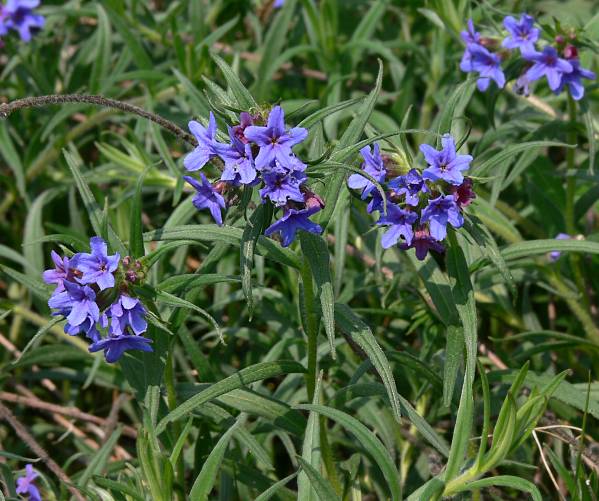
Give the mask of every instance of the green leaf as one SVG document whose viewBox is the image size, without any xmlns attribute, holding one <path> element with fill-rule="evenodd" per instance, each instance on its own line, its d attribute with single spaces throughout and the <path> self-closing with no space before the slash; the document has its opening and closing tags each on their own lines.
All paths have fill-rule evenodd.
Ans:
<svg viewBox="0 0 599 501">
<path fill-rule="evenodd" d="M 181 418 L 186 416 L 199 406 L 231 391 L 248 385 L 252 383 L 260 380 L 285 374 L 296 373 L 304 373 L 305 369 L 302 365 L 294 361 L 279 361 L 259 363 L 242 369 L 237 373 L 230 376 L 212 385 L 207 389 L 185 401 L 164 417 L 158 424 L 156 428 L 156 434 L 162 433 L 168 424 Z"/>
<path fill-rule="evenodd" d="M 4 273 L 17 282 L 25 286 L 32 293 L 37 297 L 44 301 L 47 301 L 53 289 L 40 280 L 32 278 L 31 277 L 6 266 L 0 264 L 0 272 Z"/>
<path fill-rule="evenodd" d="M 389 486 L 393 501 L 401 500 L 401 487 L 399 481 L 399 474 L 389 453 L 379 439 L 363 424 L 353 417 L 343 412 L 333 408 L 320 405 L 305 404 L 297 406 L 297 408 L 316 412 L 333 420 L 342 426 L 354 436 L 375 461 L 381 470 Z"/>
<path fill-rule="evenodd" d="M 94 45 L 96 49 L 91 72 L 90 71 L 89 89 L 91 93 L 96 93 L 100 91 L 105 87 L 108 74 L 108 70 L 110 66 L 111 46 L 111 33 L 110 22 L 106 12 L 101 4 L 96 4 L 98 25 L 95 35 L 96 40 Z"/>
<path fill-rule="evenodd" d="M 239 247 L 243 236 L 243 230 L 239 228 L 228 226 L 221 226 L 210 224 L 203 225 L 190 225 L 176 226 L 166 229 L 157 230 L 150 232 L 144 233 L 144 241 L 189 241 L 212 242 L 220 242 Z M 300 261 L 297 255 L 288 249 L 282 247 L 274 241 L 261 235 L 258 239 L 256 248 L 259 254 L 285 265 L 300 269 Z"/>
<path fill-rule="evenodd" d="M 26 182 L 24 166 L 10 136 L 8 129 L 7 121 L 5 120 L 0 123 L 0 154 L 5 160 L 7 165 L 13 172 L 15 177 L 17 190 L 24 201 L 27 203 L 29 200 L 26 190 Z"/>
<path fill-rule="evenodd" d="M 340 330 L 352 339 L 365 353 L 367 357 L 379 375 L 387 392 L 394 416 L 399 422 L 401 417 L 400 401 L 394 377 L 388 360 L 369 327 L 346 305 L 338 303 L 335 306 L 335 319 Z"/>
<path fill-rule="evenodd" d="M 337 112 L 345 109 L 350 108 L 363 101 L 364 97 L 360 97 L 333 104 L 319 109 L 302 120 L 297 126 L 300 127 L 309 128 L 328 117 Z"/>
<path fill-rule="evenodd" d="M 139 177 L 136 184 L 136 188 L 131 207 L 130 222 L 129 253 L 131 257 L 138 258 L 144 257 L 145 252 L 143 238 L 142 207 L 142 192 L 144 180 L 151 166 L 148 166 Z"/>
<path fill-rule="evenodd" d="M 334 326 L 335 318 L 335 302 L 332 279 L 330 269 L 330 259 L 327 245 L 324 239 L 320 236 L 307 232 L 300 232 L 300 239 L 302 251 L 308 262 L 318 290 L 318 297 L 320 301 L 324 326 L 329 342 L 332 358 L 336 357 L 335 346 L 335 330 Z"/>
<path fill-rule="evenodd" d="M 33 347 L 38 344 L 42 337 L 53 327 L 59 323 L 64 319 L 59 317 L 51 320 L 45 325 L 41 327 L 22 350 L 20 355 L 15 361 L 17 364 L 27 352 Z"/>
<path fill-rule="evenodd" d="M 310 482 L 320 501 L 341 501 L 335 492 L 329 481 L 322 476 L 320 472 L 313 467 L 305 460 L 298 455 L 297 459 L 310 481 Z"/>
<path fill-rule="evenodd" d="M 464 336 L 462 327 L 452 326 L 448 326 L 446 333 L 447 340 L 446 345 L 443 384 L 443 405 L 447 407 L 450 405 L 453 398 L 455 383 L 458 376 L 458 372 L 463 360 L 464 344 Z"/>
<path fill-rule="evenodd" d="M 249 318 L 252 319 L 254 304 L 252 290 L 251 278 L 255 248 L 258 239 L 270 221 L 272 216 L 272 206 L 269 204 L 261 204 L 254 212 L 250 218 L 242 234 L 240 254 L 240 265 L 242 280 L 242 289 L 246 298 Z"/>
<path fill-rule="evenodd" d="M 213 274 L 209 273 L 205 274 L 193 273 L 195 274 L 185 274 L 177 275 L 167 278 L 158 284 L 156 288 L 160 290 L 168 293 L 181 295 L 198 288 L 219 283 L 237 283 L 240 281 L 238 277 L 219 274 Z"/>
<path fill-rule="evenodd" d="M 321 462 L 320 441 L 320 423 L 317 412 L 310 411 L 306 428 L 304 434 L 304 439 L 302 447 L 302 458 L 316 470 L 319 471 Z M 298 477 L 298 501 L 309 501 L 317 499 L 316 492 L 312 489 L 310 480 L 305 471 L 301 471 Z M 313 404 L 316 405 L 320 404 L 320 397 L 322 377 L 322 372 L 316 383 L 314 393 Z"/>
<path fill-rule="evenodd" d="M 103 214 L 89 187 L 81 174 L 79 163 L 77 158 L 67 150 L 63 150 L 64 156 L 70 169 L 83 202 L 89 217 L 92 226 L 96 235 L 102 235 L 102 228 Z M 122 257 L 127 254 L 127 250 L 122 242 L 116 234 L 110 225 L 108 225 L 108 236 L 109 242 L 113 249 L 120 253 Z"/>
<path fill-rule="evenodd" d="M 219 440 L 216 445 L 212 450 L 204 463 L 200 472 L 196 478 L 189 495 L 189 500 L 206 501 L 213 488 L 218 476 L 220 466 L 225 453 L 231 439 L 238 426 L 241 426 L 242 418 L 240 416 L 233 426 L 228 429 Z"/>
<path fill-rule="evenodd" d="M 222 71 L 230 90 L 237 101 L 237 104 L 240 109 L 249 110 L 257 108 L 257 104 L 251 93 L 247 90 L 233 70 L 224 60 L 215 54 L 212 54 L 212 57 Z"/>
<path fill-rule="evenodd" d="M 88 482 L 92 477 L 94 475 L 100 474 L 106 466 L 110 456 L 120 437 L 122 432 L 122 426 L 119 425 L 98 451 L 94 452 L 93 456 L 77 483 L 78 486 L 85 487 Z"/>
<path fill-rule="evenodd" d="M 379 70 L 375 86 L 362 105 L 357 112 L 356 116 L 349 125 L 343 134 L 335 148 L 335 152 L 351 146 L 359 140 L 374 109 L 381 89 L 383 73 L 383 66 L 381 61 L 379 61 Z M 344 173 L 340 171 L 329 180 L 325 188 L 323 195 L 326 205 L 322 211 L 318 221 L 325 230 L 330 222 L 336 207 L 345 177 Z"/>
<path fill-rule="evenodd" d="M 517 476 L 502 475 L 504 476 L 498 476 L 477 480 L 467 484 L 459 491 L 473 490 L 496 486 L 507 487 L 513 488 L 525 492 L 530 493 L 534 501 L 543 501 L 543 498 L 535 484 Z"/>
<path fill-rule="evenodd" d="M 585 240 L 567 239 L 569 240 L 544 239 L 542 240 L 534 240 L 516 243 L 502 249 L 501 253 L 505 260 L 510 260 L 533 256 L 548 253 L 552 251 L 567 252 L 576 252 L 592 254 L 599 254 L 599 243 L 591 241 Z"/>
<path fill-rule="evenodd" d="M 274 484 L 269 488 L 257 497 L 256 497 L 255 501 L 266 501 L 270 500 L 273 495 L 277 494 L 277 492 L 299 474 L 295 472 L 290 475 L 282 479 Z"/>
</svg>

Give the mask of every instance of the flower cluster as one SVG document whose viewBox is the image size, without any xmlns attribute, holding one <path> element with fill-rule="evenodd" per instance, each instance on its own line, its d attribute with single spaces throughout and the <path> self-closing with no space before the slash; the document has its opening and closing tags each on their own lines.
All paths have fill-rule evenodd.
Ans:
<svg viewBox="0 0 599 501">
<path fill-rule="evenodd" d="M 29 501 L 42 501 L 40 493 L 37 487 L 34 482 L 39 476 L 37 472 L 35 472 L 31 464 L 27 464 L 25 468 L 25 475 L 21 477 L 17 478 L 16 493 L 22 495 L 27 494 Z"/>
<path fill-rule="evenodd" d="M 386 249 L 398 244 L 403 249 L 414 248 L 418 259 L 423 260 L 429 251 L 443 252 L 444 248 L 441 243 L 447 236 L 447 223 L 457 229 L 463 225 L 462 208 L 470 204 L 475 195 L 472 189 L 472 179 L 463 176 L 463 171 L 467 170 L 472 159 L 470 155 L 457 155 L 454 139 L 447 133 L 441 138 L 442 148 L 440 152 L 428 144 L 421 145 L 420 149 L 428 165 L 422 173 L 414 168 L 386 182 L 392 169 L 390 159 L 381 155 L 379 144 L 375 144 L 372 150 L 368 145 L 360 151 L 364 161 L 361 168 L 379 183 L 386 186 L 386 214 L 384 210 L 383 199 L 372 180 L 360 174 L 354 174 L 349 177 L 348 184 L 350 188 L 361 190 L 361 200 L 369 199 L 367 212 L 379 211 L 380 215 L 377 225 L 388 227 L 382 238 L 382 246 Z"/>
<path fill-rule="evenodd" d="M 6 4 L 0 4 L 0 37 L 8 34 L 11 29 L 18 32 L 22 41 L 27 42 L 31 40 L 33 32 L 43 28 L 45 21 L 44 17 L 32 11 L 40 5 L 40 0 L 7 0 Z"/>
<path fill-rule="evenodd" d="M 285 247 L 292 243 L 298 230 L 321 234 L 322 228 L 308 218 L 324 207 L 323 201 L 306 187 L 306 165 L 293 153 L 292 148 L 307 137 L 308 131 L 302 127 L 287 128 L 284 119 L 284 112 L 280 106 L 276 106 L 270 111 L 265 125 L 261 115 L 244 112 L 240 114 L 239 124 L 228 128 L 230 143 L 221 143 L 216 138 L 217 127 L 214 115 L 210 113 L 207 128 L 195 121 L 189 122 L 189 128 L 198 142 L 197 147 L 184 158 L 184 167 L 191 172 L 198 171 L 217 156 L 224 165 L 219 181 L 213 185 L 202 172 L 200 181 L 190 176 L 183 178 L 197 190 L 192 202 L 198 210 L 208 209 L 217 224 L 223 225 L 222 212 L 228 206 L 224 195 L 243 186 L 260 186 L 259 192 L 263 203 L 271 203 L 283 211 L 281 218 L 265 230 L 266 235 L 280 233 Z"/>
<path fill-rule="evenodd" d="M 528 96 L 530 84 L 545 77 L 549 87 L 557 95 L 567 87 L 573 99 L 580 100 L 584 95 L 583 79 L 595 80 L 596 76 L 592 71 L 582 68 L 578 56 L 577 37 L 575 33 L 556 36 L 552 44 L 546 44 L 539 51 L 536 44 L 540 42 L 541 30 L 535 26 L 535 18 L 523 13 L 519 20 L 511 16 L 506 16 L 503 22 L 507 35 L 500 44 L 498 39 L 490 37 L 482 37 L 475 29 L 472 20 L 468 20 L 468 29 L 462 32 L 461 36 L 466 46 L 460 65 L 461 71 L 478 73 L 477 87 L 484 92 L 493 80 L 499 88 L 504 88 L 506 77 L 500 65 L 512 52 L 524 62 L 524 69 L 514 84 L 514 91 Z"/>
<path fill-rule="evenodd" d="M 78 253 L 70 257 L 62 257 L 52 250 L 51 256 L 56 268 L 44 271 L 43 277 L 45 282 L 57 286 L 48 302 L 49 307 L 56 311 L 52 315 L 60 315 L 66 318 L 64 332 L 72 336 L 82 333 L 91 340 L 90 352 L 104 351 L 106 361 L 112 363 L 118 360 L 126 350 L 135 350 L 152 351 L 151 340 L 141 336 L 147 329 L 146 310 L 140 300 L 130 295 L 129 285 L 140 282 L 144 275 L 141 264 L 127 256 L 121 259 L 118 253 L 108 255 L 107 245 L 101 237 L 93 237 L 90 241 L 91 253 Z"/>
</svg>

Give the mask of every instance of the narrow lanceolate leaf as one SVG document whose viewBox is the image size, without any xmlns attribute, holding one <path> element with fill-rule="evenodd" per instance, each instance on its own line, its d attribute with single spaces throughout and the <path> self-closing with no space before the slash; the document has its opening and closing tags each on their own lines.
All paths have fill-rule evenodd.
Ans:
<svg viewBox="0 0 599 501">
<path fill-rule="evenodd" d="M 252 95 L 245 87 L 233 70 L 224 60 L 215 54 L 212 54 L 212 57 L 222 71 L 231 92 L 237 101 L 237 104 L 240 109 L 249 110 L 258 106 Z"/>
<path fill-rule="evenodd" d="M 400 401 L 394 377 L 388 360 L 369 327 L 356 315 L 352 311 L 347 305 L 337 303 L 335 307 L 335 319 L 338 327 L 343 332 L 361 348 L 379 375 L 386 389 L 393 412 L 397 420 L 400 420 L 401 414 Z"/>
<path fill-rule="evenodd" d="M 502 475 L 474 481 L 465 485 L 461 491 L 467 491 L 483 489 L 484 488 L 497 486 L 502 487 L 508 487 L 529 493 L 534 501 L 542 501 L 543 499 L 537 487 L 531 482 L 519 477 L 507 475 Z"/>
<path fill-rule="evenodd" d="M 239 246 L 242 240 L 243 234 L 243 229 L 229 226 L 220 226 L 213 224 L 206 224 L 204 225 L 188 225 L 176 226 L 166 229 L 152 231 L 144 234 L 144 241 L 188 241 L 211 242 L 220 242 L 235 246 Z M 282 247 L 276 242 L 261 235 L 258 239 L 256 249 L 259 254 L 285 265 L 295 268 L 300 268 L 300 261 L 298 256 L 292 251 Z"/>
<path fill-rule="evenodd" d="M 119 426 L 102 446 L 98 451 L 94 452 L 92 459 L 79 479 L 77 483 L 79 486 L 84 487 L 93 475 L 101 473 L 106 465 L 114 447 L 117 443 L 122 431 L 122 427 Z"/>
<path fill-rule="evenodd" d="M 273 496 L 277 494 L 277 492 L 299 474 L 295 472 L 290 475 L 277 482 L 257 497 L 254 501 L 266 501 L 270 500 Z"/>
<path fill-rule="evenodd" d="M 335 421 L 342 426 L 357 439 L 361 446 L 367 451 L 377 464 L 381 470 L 390 490 L 392 500 L 397 501 L 401 499 L 401 487 L 399 481 L 399 473 L 389 453 L 385 447 L 372 431 L 355 418 L 339 410 L 327 406 L 306 404 L 297 406 L 297 408 L 316 412 L 329 418 Z"/>
<path fill-rule="evenodd" d="M 48 322 L 45 326 L 41 327 L 22 350 L 15 362 L 18 363 L 21 359 L 34 345 L 38 344 L 43 336 L 54 326 L 63 320 L 60 316 L 59 318 L 55 318 Z"/>
<path fill-rule="evenodd" d="M 63 153 L 74 179 L 76 185 L 88 214 L 92 227 L 96 235 L 102 235 L 103 218 L 102 211 L 99 206 L 88 185 L 81 174 L 79 162 L 68 150 L 63 150 Z M 108 234 L 109 242 L 113 249 L 118 252 L 123 256 L 127 255 L 127 250 L 122 242 L 116 234 L 110 225 L 108 225 Z"/>
<path fill-rule="evenodd" d="M 467 264 L 462 250 L 459 246 L 454 233 L 449 233 L 450 245 L 447 256 L 447 264 L 453 296 L 463 329 L 466 352 L 466 366 L 459 407 L 455 425 L 452 444 L 446 470 L 445 480 L 449 481 L 456 476 L 463 461 L 469 442 L 472 424 L 474 407 L 472 387 L 474 383 L 477 347 L 477 322 L 474 295 Z"/>
<path fill-rule="evenodd" d="M 0 273 L 3 273 L 7 275 L 17 282 L 25 286 L 32 293 L 43 301 L 47 301 L 51 293 L 52 288 L 44 283 L 44 282 L 31 277 L 6 266 L 0 264 Z"/>
<path fill-rule="evenodd" d="M 199 406 L 231 391 L 248 385 L 254 382 L 284 374 L 299 373 L 304 373 L 305 369 L 302 365 L 294 361 L 279 361 L 275 362 L 269 362 L 259 363 L 243 369 L 236 373 L 212 385 L 208 388 L 200 393 L 195 395 L 177 407 L 163 418 L 158 424 L 156 430 L 156 434 L 162 433 L 168 424 L 181 418 L 186 416 Z"/>
<path fill-rule="evenodd" d="M 319 471 L 318 471 L 305 460 L 301 457 L 298 456 L 297 459 L 301 466 L 303 471 L 305 472 L 310 482 L 320 501 L 340 501 L 329 481 L 323 477 Z"/>
<path fill-rule="evenodd" d="M 330 268 L 330 262 L 328 248 L 326 243 L 322 237 L 308 232 L 300 232 L 300 238 L 302 250 L 308 262 L 318 289 L 318 295 L 321 306 L 323 322 L 331 350 L 332 357 L 335 358 L 336 354 L 334 345 L 335 341 L 334 321 L 335 309 L 335 301 Z"/>
<path fill-rule="evenodd" d="M 246 298 L 249 318 L 252 319 L 254 303 L 253 299 L 251 279 L 255 247 L 258 239 L 271 219 L 272 215 L 272 206 L 269 204 L 262 204 L 255 210 L 245 228 L 242 235 L 240 254 L 240 266 L 242 278 L 242 289 Z"/>
<path fill-rule="evenodd" d="M 189 500 L 206 501 L 216 482 L 221 463 L 230 441 L 237 428 L 241 423 L 239 418 L 234 425 L 227 430 L 219 440 L 216 445 L 212 450 L 205 462 L 193 485 L 189 495 Z"/>
<path fill-rule="evenodd" d="M 207 311 L 188 301 L 161 290 L 156 290 L 156 295 L 155 297 L 156 301 L 172 306 L 187 308 L 195 311 L 208 320 L 211 325 L 213 326 L 221 341 L 224 343 L 224 340 L 221 329 L 216 321 Z"/>
<path fill-rule="evenodd" d="M 139 258 L 143 257 L 145 252 L 144 248 L 143 235 L 142 212 L 142 192 L 144 180 L 147 173 L 151 167 L 149 165 L 138 178 L 134 197 L 132 201 L 130 221 L 129 251 L 131 256 L 135 258 Z"/>
<path fill-rule="evenodd" d="M 517 243 L 504 248 L 501 253 L 505 260 L 509 260 L 545 254 L 552 251 L 567 252 L 575 252 L 593 254 L 599 254 L 599 243 L 592 241 L 570 239 L 566 240 L 546 239 L 544 240 L 535 240 Z"/>
<path fill-rule="evenodd" d="M 383 67 L 382 62 L 379 61 L 379 71 L 374 89 L 372 91 L 358 110 L 356 116 L 349 125 L 343 134 L 335 148 L 335 151 L 342 150 L 354 144 L 359 140 L 374 109 L 382 85 Z M 323 228 L 327 227 L 335 210 L 343 184 L 345 180 L 345 172 L 339 171 L 329 180 L 324 191 L 323 195 L 326 205 L 321 214 L 319 222 Z M 334 152 L 332 159 L 337 160 Z"/>
<path fill-rule="evenodd" d="M 443 383 L 443 406 L 450 406 L 453 397 L 454 389 L 459 369 L 463 361 L 464 343 L 463 327 L 449 326 L 446 332 L 447 337 L 445 359 Z"/>
<path fill-rule="evenodd" d="M 309 415 L 307 425 L 305 429 L 303 446 L 302 447 L 302 458 L 316 470 L 319 471 L 321 462 L 320 443 L 320 423 L 317 412 L 311 411 Z M 298 501 L 317 501 L 316 493 L 311 486 L 310 480 L 305 471 L 301 471 L 298 477 Z M 322 373 L 317 382 L 314 392 L 314 398 L 312 403 L 316 405 L 320 404 L 320 389 L 322 378 Z"/>
</svg>

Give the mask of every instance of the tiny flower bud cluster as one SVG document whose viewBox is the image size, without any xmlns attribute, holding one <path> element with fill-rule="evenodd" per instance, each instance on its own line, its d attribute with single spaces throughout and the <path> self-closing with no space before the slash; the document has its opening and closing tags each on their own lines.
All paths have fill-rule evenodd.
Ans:
<svg viewBox="0 0 599 501">
<path fill-rule="evenodd" d="M 195 121 L 189 122 L 189 129 L 198 141 L 197 147 L 184 158 L 184 167 L 191 172 L 201 170 L 212 158 L 219 157 L 225 165 L 219 181 L 214 185 L 200 172 L 201 182 L 188 175 L 183 178 L 197 190 L 192 202 L 198 210 L 208 209 L 217 224 L 222 225 L 222 210 L 227 208 L 223 193 L 241 186 L 260 186 L 260 195 L 263 203 L 270 203 L 283 210 L 282 217 L 265 230 L 265 234 L 281 233 L 283 247 L 292 244 L 298 229 L 319 234 L 323 229 L 308 218 L 324 208 L 324 202 L 305 187 L 306 175 L 306 165 L 292 152 L 292 147 L 304 141 L 308 133 L 306 129 L 298 127 L 288 129 L 285 124 L 283 110 L 279 105 L 270 110 L 265 126 L 259 115 L 251 115 L 246 112 L 241 113 L 239 124 L 229 129 L 230 144 L 220 143 L 216 138 L 217 127 L 215 117 L 211 112 L 207 128 Z"/>
<path fill-rule="evenodd" d="M 64 328 L 65 333 L 73 336 L 82 333 L 92 341 L 89 347 L 90 352 L 104 351 L 106 361 L 112 363 L 118 360 L 126 350 L 135 350 L 152 351 L 151 340 L 141 336 L 147 329 L 146 310 L 140 300 L 130 295 L 129 284 L 139 283 L 144 277 L 141 263 L 127 256 L 121 260 L 119 254 L 108 255 L 107 245 L 101 237 L 93 237 L 90 241 L 91 253 L 78 253 L 70 258 L 60 256 L 52 250 L 52 259 L 56 268 L 44 271 L 43 278 L 46 283 L 57 285 L 48 302 L 49 307 L 54 310 L 53 315 L 66 317 L 67 322 Z"/>
<path fill-rule="evenodd" d="M 368 213 L 379 211 L 380 217 L 376 224 L 388 227 L 382 238 L 382 246 L 386 249 L 398 244 L 403 249 L 414 248 L 418 259 L 423 260 L 429 251 L 443 252 L 444 248 L 441 243 L 447 236 L 447 223 L 457 229 L 463 225 L 462 208 L 470 204 L 475 195 L 472 189 L 472 180 L 463 176 L 462 172 L 468 169 L 473 157 L 457 154 L 454 139 L 447 133 L 442 138 L 442 149 L 439 151 L 429 145 L 421 145 L 420 149 L 424 156 L 428 166 L 422 173 L 413 168 L 406 173 L 387 181 L 389 169 L 377 143 L 372 150 L 368 145 L 360 151 L 364 161 L 361 168 L 382 185 L 386 185 L 386 214 L 384 210 L 383 199 L 373 182 L 360 174 L 355 174 L 349 177 L 348 184 L 350 188 L 362 190 L 361 195 L 362 200 L 370 199 L 367 208 Z"/>
<path fill-rule="evenodd" d="M 506 79 L 501 66 L 502 60 L 512 51 L 518 50 L 518 54 L 526 64 L 524 70 L 513 85 L 516 92 L 529 96 L 530 91 L 529 87 L 532 82 L 545 77 L 549 87 L 557 95 L 567 87 L 573 99 L 580 100 L 584 95 L 583 79 L 595 80 L 596 76 L 592 71 L 582 68 L 578 56 L 578 49 L 575 44 L 577 35 L 570 36 L 567 42 L 565 36 L 559 35 L 554 39 L 554 45 L 547 44 L 539 51 L 536 46 L 540 38 L 541 30 L 535 26 L 535 18 L 523 13 L 518 20 L 511 16 L 506 16 L 503 23 L 508 35 L 501 43 L 501 48 L 497 47 L 498 40 L 483 37 L 475 30 L 472 20 L 468 20 L 468 29 L 460 34 L 466 46 L 459 68 L 465 72 L 475 72 L 479 74 L 477 85 L 480 91 L 486 91 L 493 80 L 500 89 L 504 87 Z M 498 49 L 493 53 L 492 48 Z"/>
</svg>

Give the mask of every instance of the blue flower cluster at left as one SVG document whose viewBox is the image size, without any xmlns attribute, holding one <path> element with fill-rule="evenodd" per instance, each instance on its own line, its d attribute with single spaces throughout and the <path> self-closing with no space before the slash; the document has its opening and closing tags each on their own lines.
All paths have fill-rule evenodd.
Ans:
<svg viewBox="0 0 599 501">
<path fill-rule="evenodd" d="M 294 241 L 297 231 L 301 230 L 319 234 L 323 229 L 308 218 L 325 207 L 323 201 L 305 186 L 306 176 L 306 166 L 292 151 L 293 147 L 306 139 L 308 130 L 299 127 L 289 128 L 285 125 L 284 112 L 280 106 L 275 106 L 270 112 L 265 124 L 259 114 L 241 113 L 238 126 L 228 127 L 230 143 L 221 143 L 216 138 L 217 127 L 214 115 L 210 113 L 207 128 L 196 121 L 189 122 L 189 128 L 198 142 L 197 147 L 184 158 L 184 167 L 191 172 L 198 171 L 217 156 L 224 164 L 220 180 L 215 184 L 210 183 L 204 174 L 200 172 L 201 182 L 189 175 L 183 178 L 197 190 L 193 202 L 196 208 L 209 210 L 217 224 L 223 225 L 222 210 L 228 206 L 223 195 L 241 186 L 261 186 L 259 191 L 263 203 L 271 203 L 283 211 L 281 218 L 265 230 L 266 235 L 280 232 L 283 246 L 288 246 Z"/>
<path fill-rule="evenodd" d="M 89 352 L 104 351 L 106 361 L 111 363 L 117 361 L 126 350 L 152 351 L 151 340 L 141 335 L 147 330 L 146 309 L 139 299 L 129 294 L 129 285 L 140 281 L 143 277 L 140 263 L 128 257 L 121 259 L 119 254 L 108 255 L 107 245 L 101 237 L 93 237 L 90 241 L 91 253 L 78 253 L 70 257 L 62 257 L 52 250 L 52 259 L 56 268 L 44 271 L 43 278 L 46 283 L 57 285 L 48 302 L 49 307 L 56 311 L 52 314 L 65 317 L 67 322 L 64 328 L 65 333 L 73 336 L 82 333 L 92 341 Z"/>
<path fill-rule="evenodd" d="M 534 18 L 527 14 L 522 14 L 519 20 L 511 16 L 506 16 L 503 22 L 507 35 L 502 41 L 500 47 L 498 38 L 481 36 L 476 30 L 472 20 L 468 20 L 468 28 L 460 34 L 466 46 L 460 65 L 461 71 L 478 73 L 477 87 L 482 91 L 487 90 L 492 80 L 501 89 L 507 81 L 500 64 L 513 52 L 521 58 L 524 68 L 514 85 L 514 91 L 528 96 L 530 92 L 530 84 L 545 77 L 550 90 L 557 94 L 566 88 L 574 100 L 580 100 L 584 95 L 583 79 L 595 80 L 596 76 L 593 72 L 581 66 L 578 53 L 577 34 L 573 31 L 556 35 L 552 43 L 543 46 L 541 50 L 537 50 L 537 45 L 540 41 L 541 29 L 536 27 Z"/>
<path fill-rule="evenodd" d="M 361 200 L 370 199 L 367 209 L 369 213 L 377 211 L 381 214 L 377 224 L 388 228 L 382 238 L 382 246 L 386 249 L 398 244 L 403 249 L 414 248 L 418 259 L 423 260 L 429 251 L 443 252 L 444 248 L 441 242 L 447 237 L 447 223 L 457 229 L 464 224 L 462 208 L 469 205 L 475 196 L 472 190 L 472 179 L 464 177 L 463 172 L 469 168 L 472 156 L 457 154 L 454 140 L 451 135 L 447 134 L 441 138 L 442 150 L 437 150 L 428 144 L 421 145 L 420 149 L 428 165 L 421 173 L 414 168 L 386 182 L 394 167 L 389 158 L 381 155 L 379 145 L 375 144 L 372 150 L 368 145 L 360 151 L 364 161 L 361 169 L 371 177 L 369 178 L 357 173 L 350 176 L 348 182 L 349 188 L 361 190 Z M 386 205 L 372 178 L 382 185 L 386 184 Z"/>
<path fill-rule="evenodd" d="M 45 21 L 44 17 L 32 11 L 40 5 L 40 0 L 7 0 L 6 4 L 0 4 L 0 37 L 8 34 L 11 29 L 18 32 L 21 39 L 25 42 L 29 42 L 34 32 L 43 28 Z"/>
</svg>

